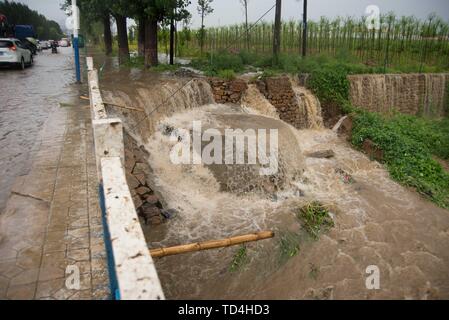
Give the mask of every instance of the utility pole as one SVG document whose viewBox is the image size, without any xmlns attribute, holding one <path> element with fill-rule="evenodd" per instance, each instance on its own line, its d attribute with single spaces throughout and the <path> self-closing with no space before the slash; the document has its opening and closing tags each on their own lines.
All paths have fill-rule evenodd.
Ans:
<svg viewBox="0 0 449 320">
<path fill-rule="evenodd" d="M 305 57 L 306 57 L 307 51 L 307 0 L 302 0 L 304 1 L 303 12 L 303 35 L 302 52 L 302 56 Z"/>
<path fill-rule="evenodd" d="M 77 83 L 81 83 L 80 57 L 79 56 L 79 26 L 80 22 L 79 11 L 76 0 L 72 0 L 72 5 L 73 25 L 74 29 L 73 30 L 73 37 L 74 37 L 73 41 L 74 55 L 75 63 L 76 75 L 76 79 Z"/>
<path fill-rule="evenodd" d="M 281 13 L 282 1 L 280 0 L 276 0 L 275 22 L 274 29 L 273 44 L 273 48 L 274 62 L 277 63 L 279 58 L 280 49 L 281 43 Z"/>
<path fill-rule="evenodd" d="M 174 65 L 174 49 L 175 43 L 175 25 L 174 16 L 172 16 L 170 20 L 170 44 L 169 63 L 170 65 Z M 173 9 L 173 15 L 175 14 Z"/>
</svg>

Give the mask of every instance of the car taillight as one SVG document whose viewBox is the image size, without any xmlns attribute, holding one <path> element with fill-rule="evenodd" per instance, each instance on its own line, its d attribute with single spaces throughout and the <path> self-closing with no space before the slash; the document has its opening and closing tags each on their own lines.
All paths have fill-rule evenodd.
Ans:
<svg viewBox="0 0 449 320">
<path fill-rule="evenodd" d="M 11 47 L 10 48 L 11 51 L 16 51 L 17 49 L 17 47 L 15 46 L 13 46 Z"/>
</svg>

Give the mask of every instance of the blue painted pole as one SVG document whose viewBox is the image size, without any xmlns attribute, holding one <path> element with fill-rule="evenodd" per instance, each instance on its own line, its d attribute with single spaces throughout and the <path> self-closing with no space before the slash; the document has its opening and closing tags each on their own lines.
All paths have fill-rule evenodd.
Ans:
<svg viewBox="0 0 449 320">
<path fill-rule="evenodd" d="M 74 53 L 75 63 L 76 75 L 76 79 L 77 83 L 81 83 L 81 74 L 80 65 L 79 46 L 79 39 L 78 37 L 74 37 L 73 42 Z"/>
<path fill-rule="evenodd" d="M 73 34 L 73 43 L 74 55 L 75 63 L 76 75 L 76 79 L 77 83 L 81 83 L 81 73 L 80 66 L 79 47 L 79 10 L 77 6 L 77 2 L 76 0 L 72 0 L 72 4 L 73 26 L 74 27 Z"/>
</svg>

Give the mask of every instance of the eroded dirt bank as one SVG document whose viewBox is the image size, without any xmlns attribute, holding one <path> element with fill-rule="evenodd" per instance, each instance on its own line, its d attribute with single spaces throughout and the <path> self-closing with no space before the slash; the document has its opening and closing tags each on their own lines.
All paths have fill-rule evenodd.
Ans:
<svg viewBox="0 0 449 320">
<path fill-rule="evenodd" d="M 274 107 L 251 87 L 252 94 L 244 96 L 244 107 L 214 104 L 212 91 L 207 80 L 198 79 L 185 85 L 189 79 L 176 79 L 133 72 L 108 76 L 101 80 L 105 100 L 128 108 L 108 107 L 122 117 L 129 132 L 148 153 L 148 185 L 162 197 L 163 208 L 176 210 L 177 214 L 160 225 L 143 225 L 150 248 L 221 238 L 270 228 L 276 232 L 276 238 L 247 245 L 247 261 L 236 271 L 231 271 L 230 266 L 239 248 L 231 248 L 163 258 L 155 261 L 167 297 L 172 299 L 195 298 L 345 299 L 449 298 L 449 213 L 392 181 L 382 166 L 350 147 L 346 141 L 331 130 L 323 128 L 315 122 L 307 128 L 297 129 L 287 124 L 291 133 L 285 139 L 288 145 L 293 143 L 298 145 L 289 155 L 297 158 L 305 172 L 294 176 L 289 166 L 285 171 L 288 176 L 286 186 L 276 187 L 269 192 L 255 192 L 235 193 L 223 190 L 211 169 L 201 165 L 175 165 L 169 161 L 170 141 L 165 132 L 168 126 L 189 129 L 192 120 L 200 119 L 214 126 L 216 118 L 241 114 L 250 119 L 252 115 L 266 117 L 268 124 L 280 120 L 273 113 Z M 307 236 L 296 216 L 299 207 L 315 199 L 331 207 L 335 227 L 315 241 Z M 296 232 L 301 238 L 300 252 L 290 259 L 281 259 L 279 239 L 288 232 Z M 370 265 L 377 265 L 380 271 L 380 290 L 368 290 L 365 285 L 366 269 Z M 311 151 L 333 149 L 335 156 L 329 159 L 318 159 L 303 156 Z M 295 89 L 295 96 L 288 96 L 288 109 L 290 113 L 297 98 L 306 101 L 303 90 Z M 302 109 L 319 119 L 319 111 L 307 103 Z M 140 108 L 143 112 L 129 109 Z"/>
</svg>

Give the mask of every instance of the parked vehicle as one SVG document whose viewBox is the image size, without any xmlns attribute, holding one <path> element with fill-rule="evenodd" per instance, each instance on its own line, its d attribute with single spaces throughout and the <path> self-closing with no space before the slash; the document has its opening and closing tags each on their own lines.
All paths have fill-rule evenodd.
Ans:
<svg viewBox="0 0 449 320">
<path fill-rule="evenodd" d="M 23 70 L 27 66 L 31 66 L 33 63 L 33 57 L 31 51 L 25 47 L 21 41 L 17 39 L 11 38 L 0 38 L 0 65 L 12 66 L 16 66 Z"/>
<path fill-rule="evenodd" d="M 40 41 L 40 43 L 42 50 L 46 50 L 50 48 L 51 47 L 48 41 Z"/>
<path fill-rule="evenodd" d="M 59 46 L 62 47 L 68 47 L 69 45 L 68 41 L 64 39 L 63 39 L 59 41 Z"/>
<path fill-rule="evenodd" d="M 37 52 L 37 45 L 36 34 L 32 25 L 15 25 L 14 30 L 15 38 L 20 40 L 32 53 L 34 56 Z"/>
</svg>

